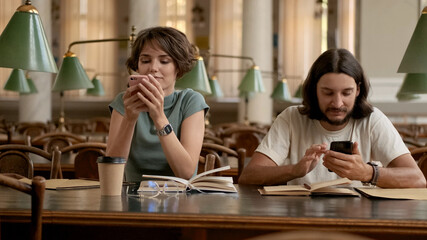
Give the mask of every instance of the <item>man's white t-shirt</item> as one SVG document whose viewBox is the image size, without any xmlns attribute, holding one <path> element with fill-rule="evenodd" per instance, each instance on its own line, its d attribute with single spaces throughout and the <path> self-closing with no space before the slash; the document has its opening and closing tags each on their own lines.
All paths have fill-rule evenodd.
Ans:
<svg viewBox="0 0 427 240">
<path fill-rule="evenodd" d="M 280 113 L 272 125 L 268 133 L 261 142 L 256 151 L 264 154 L 274 161 L 278 166 L 296 164 L 304 155 L 306 151 L 311 145 L 325 143 L 329 146 L 332 141 L 346 141 L 350 140 L 359 144 L 359 148 L 362 158 L 365 162 L 374 161 L 380 161 L 385 167 L 393 160 L 409 151 L 399 134 L 389 119 L 377 108 L 368 116 L 362 119 L 351 119 L 344 129 L 337 131 L 328 131 L 322 127 L 319 120 L 310 119 L 305 115 L 300 114 L 297 106 L 290 106 Z M 317 182 L 331 180 L 339 178 L 339 176 L 333 172 L 329 172 L 323 164 L 321 156 L 321 160 L 313 170 L 304 177 L 295 179 L 287 183 L 292 185 L 305 183 L 309 184 Z M 353 126 L 354 130 L 352 135 Z"/>
</svg>

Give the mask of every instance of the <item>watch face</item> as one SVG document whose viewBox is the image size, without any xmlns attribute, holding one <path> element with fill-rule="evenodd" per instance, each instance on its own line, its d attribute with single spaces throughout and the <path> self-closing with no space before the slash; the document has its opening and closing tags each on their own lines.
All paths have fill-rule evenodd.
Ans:
<svg viewBox="0 0 427 240">
<path fill-rule="evenodd" d="M 170 134 L 172 131 L 172 126 L 169 124 L 164 127 L 165 134 Z"/>
</svg>

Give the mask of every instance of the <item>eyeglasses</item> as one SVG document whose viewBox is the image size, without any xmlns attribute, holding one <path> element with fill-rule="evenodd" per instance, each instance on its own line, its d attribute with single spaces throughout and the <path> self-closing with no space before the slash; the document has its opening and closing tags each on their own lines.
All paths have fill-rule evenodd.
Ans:
<svg viewBox="0 0 427 240">
<path fill-rule="evenodd" d="M 176 182 L 172 181 L 154 181 L 150 180 L 148 181 L 143 181 L 141 182 L 136 194 L 140 197 L 154 198 L 160 195 L 171 196 L 175 196 L 179 194 L 180 192 L 184 192 L 185 191 L 185 187 Z"/>
</svg>

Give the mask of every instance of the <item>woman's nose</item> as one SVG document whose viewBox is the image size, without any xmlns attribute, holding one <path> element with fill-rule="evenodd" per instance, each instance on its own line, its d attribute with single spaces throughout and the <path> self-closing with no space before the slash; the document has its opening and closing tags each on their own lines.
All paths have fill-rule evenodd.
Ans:
<svg viewBox="0 0 427 240">
<path fill-rule="evenodd" d="M 151 65 L 150 66 L 150 72 L 158 72 L 159 68 L 159 62 L 157 61 L 152 61 Z"/>
</svg>

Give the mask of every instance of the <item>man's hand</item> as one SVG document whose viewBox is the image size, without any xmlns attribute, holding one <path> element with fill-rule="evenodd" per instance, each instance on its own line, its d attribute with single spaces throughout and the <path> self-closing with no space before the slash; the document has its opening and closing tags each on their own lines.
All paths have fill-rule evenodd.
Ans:
<svg viewBox="0 0 427 240">
<path fill-rule="evenodd" d="M 327 150 L 327 145 L 328 144 L 325 143 L 321 144 L 315 144 L 306 150 L 305 154 L 301 160 L 295 165 L 294 166 L 294 171 L 293 171 L 297 177 L 302 177 L 304 176 L 315 168 L 320 159 L 320 156 L 326 152 Z"/>
<path fill-rule="evenodd" d="M 341 177 L 346 177 L 352 180 L 369 181 L 369 176 L 372 176 L 372 167 L 368 165 L 364 162 L 358 149 L 358 144 L 356 141 L 353 145 L 353 150 L 351 155 L 330 150 L 327 150 L 323 158 L 323 165 L 327 168 L 331 170 Z"/>
</svg>

